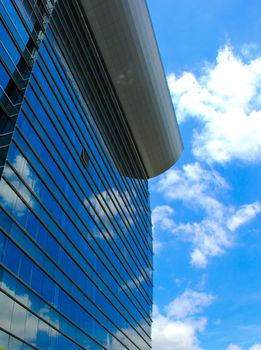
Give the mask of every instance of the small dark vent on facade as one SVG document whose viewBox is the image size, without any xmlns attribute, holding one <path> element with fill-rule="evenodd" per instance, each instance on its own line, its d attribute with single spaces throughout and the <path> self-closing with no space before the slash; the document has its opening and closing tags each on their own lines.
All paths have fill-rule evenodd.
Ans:
<svg viewBox="0 0 261 350">
<path fill-rule="evenodd" d="M 81 161 L 85 168 L 87 169 L 89 161 L 89 159 L 87 151 L 83 148 L 81 154 Z"/>
</svg>

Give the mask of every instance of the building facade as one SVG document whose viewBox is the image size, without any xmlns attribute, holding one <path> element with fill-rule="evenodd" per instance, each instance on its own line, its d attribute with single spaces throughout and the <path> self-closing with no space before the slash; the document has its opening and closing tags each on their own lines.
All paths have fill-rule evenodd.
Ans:
<svg viewBox="0 0 261 350">
<path fill-rule="evenodd" d="M 148 183 L 148 179 L 164 171 L 176 161 L 182 149 L 180 138 L 145 1 L 134 0 L 1 0 L 1 55 L 0 176 L 0 349 L 17 350 L 41 349 L 45 350 L 86 349 L 151 349 L 152 278 L 153 260 Z"/>
</svg>

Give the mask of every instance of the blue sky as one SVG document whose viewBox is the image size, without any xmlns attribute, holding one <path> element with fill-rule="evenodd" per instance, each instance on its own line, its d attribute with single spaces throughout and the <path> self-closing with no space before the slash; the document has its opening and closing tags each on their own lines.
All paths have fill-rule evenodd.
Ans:
<svg viewBox="0 0 261 350">
<path fill-rule="evenodd" d="M 185 149 L 181 158 L 172 169 L 150 182 L 153 216 L 155 247 L 153 350 L 261 350 L 261 170 L 261 97 L 261 2 L 253 0 L 185 0 L 181 1 L 165 0 L 147 0 L 181 131 Z"/>
</svg>

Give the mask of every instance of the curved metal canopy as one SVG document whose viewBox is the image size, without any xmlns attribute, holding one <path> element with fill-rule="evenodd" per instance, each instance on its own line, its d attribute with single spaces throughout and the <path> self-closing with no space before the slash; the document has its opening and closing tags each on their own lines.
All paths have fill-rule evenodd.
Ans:
<svg viewBox="0 0 261 350">
<path fill-rule="evenodd" d="M 149 177 L 153 177 L 165 171 L 175 163 L 181 154 L 183 147 L 173 107 L 154 34 L 145 0 L 81 0 L 84 9 L 98 46 L 125 114 L 128 123 Z"/>
</svg>

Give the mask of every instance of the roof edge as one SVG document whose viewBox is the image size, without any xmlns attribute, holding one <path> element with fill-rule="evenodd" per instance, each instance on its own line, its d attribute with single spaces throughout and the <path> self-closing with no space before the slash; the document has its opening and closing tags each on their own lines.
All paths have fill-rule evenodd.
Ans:
<svg viewBox="0 0 261 350">
<path fill-rule="evenodd" d="M 145 0 L 80 0 L 92 30 L 93 34 L 122 107 L 127 121 L 147 172 L 149 178 L 156 176 L 170 168 L 180 157 L 183 147 L 174 110 L 153 29 Z"/>
</svg>

